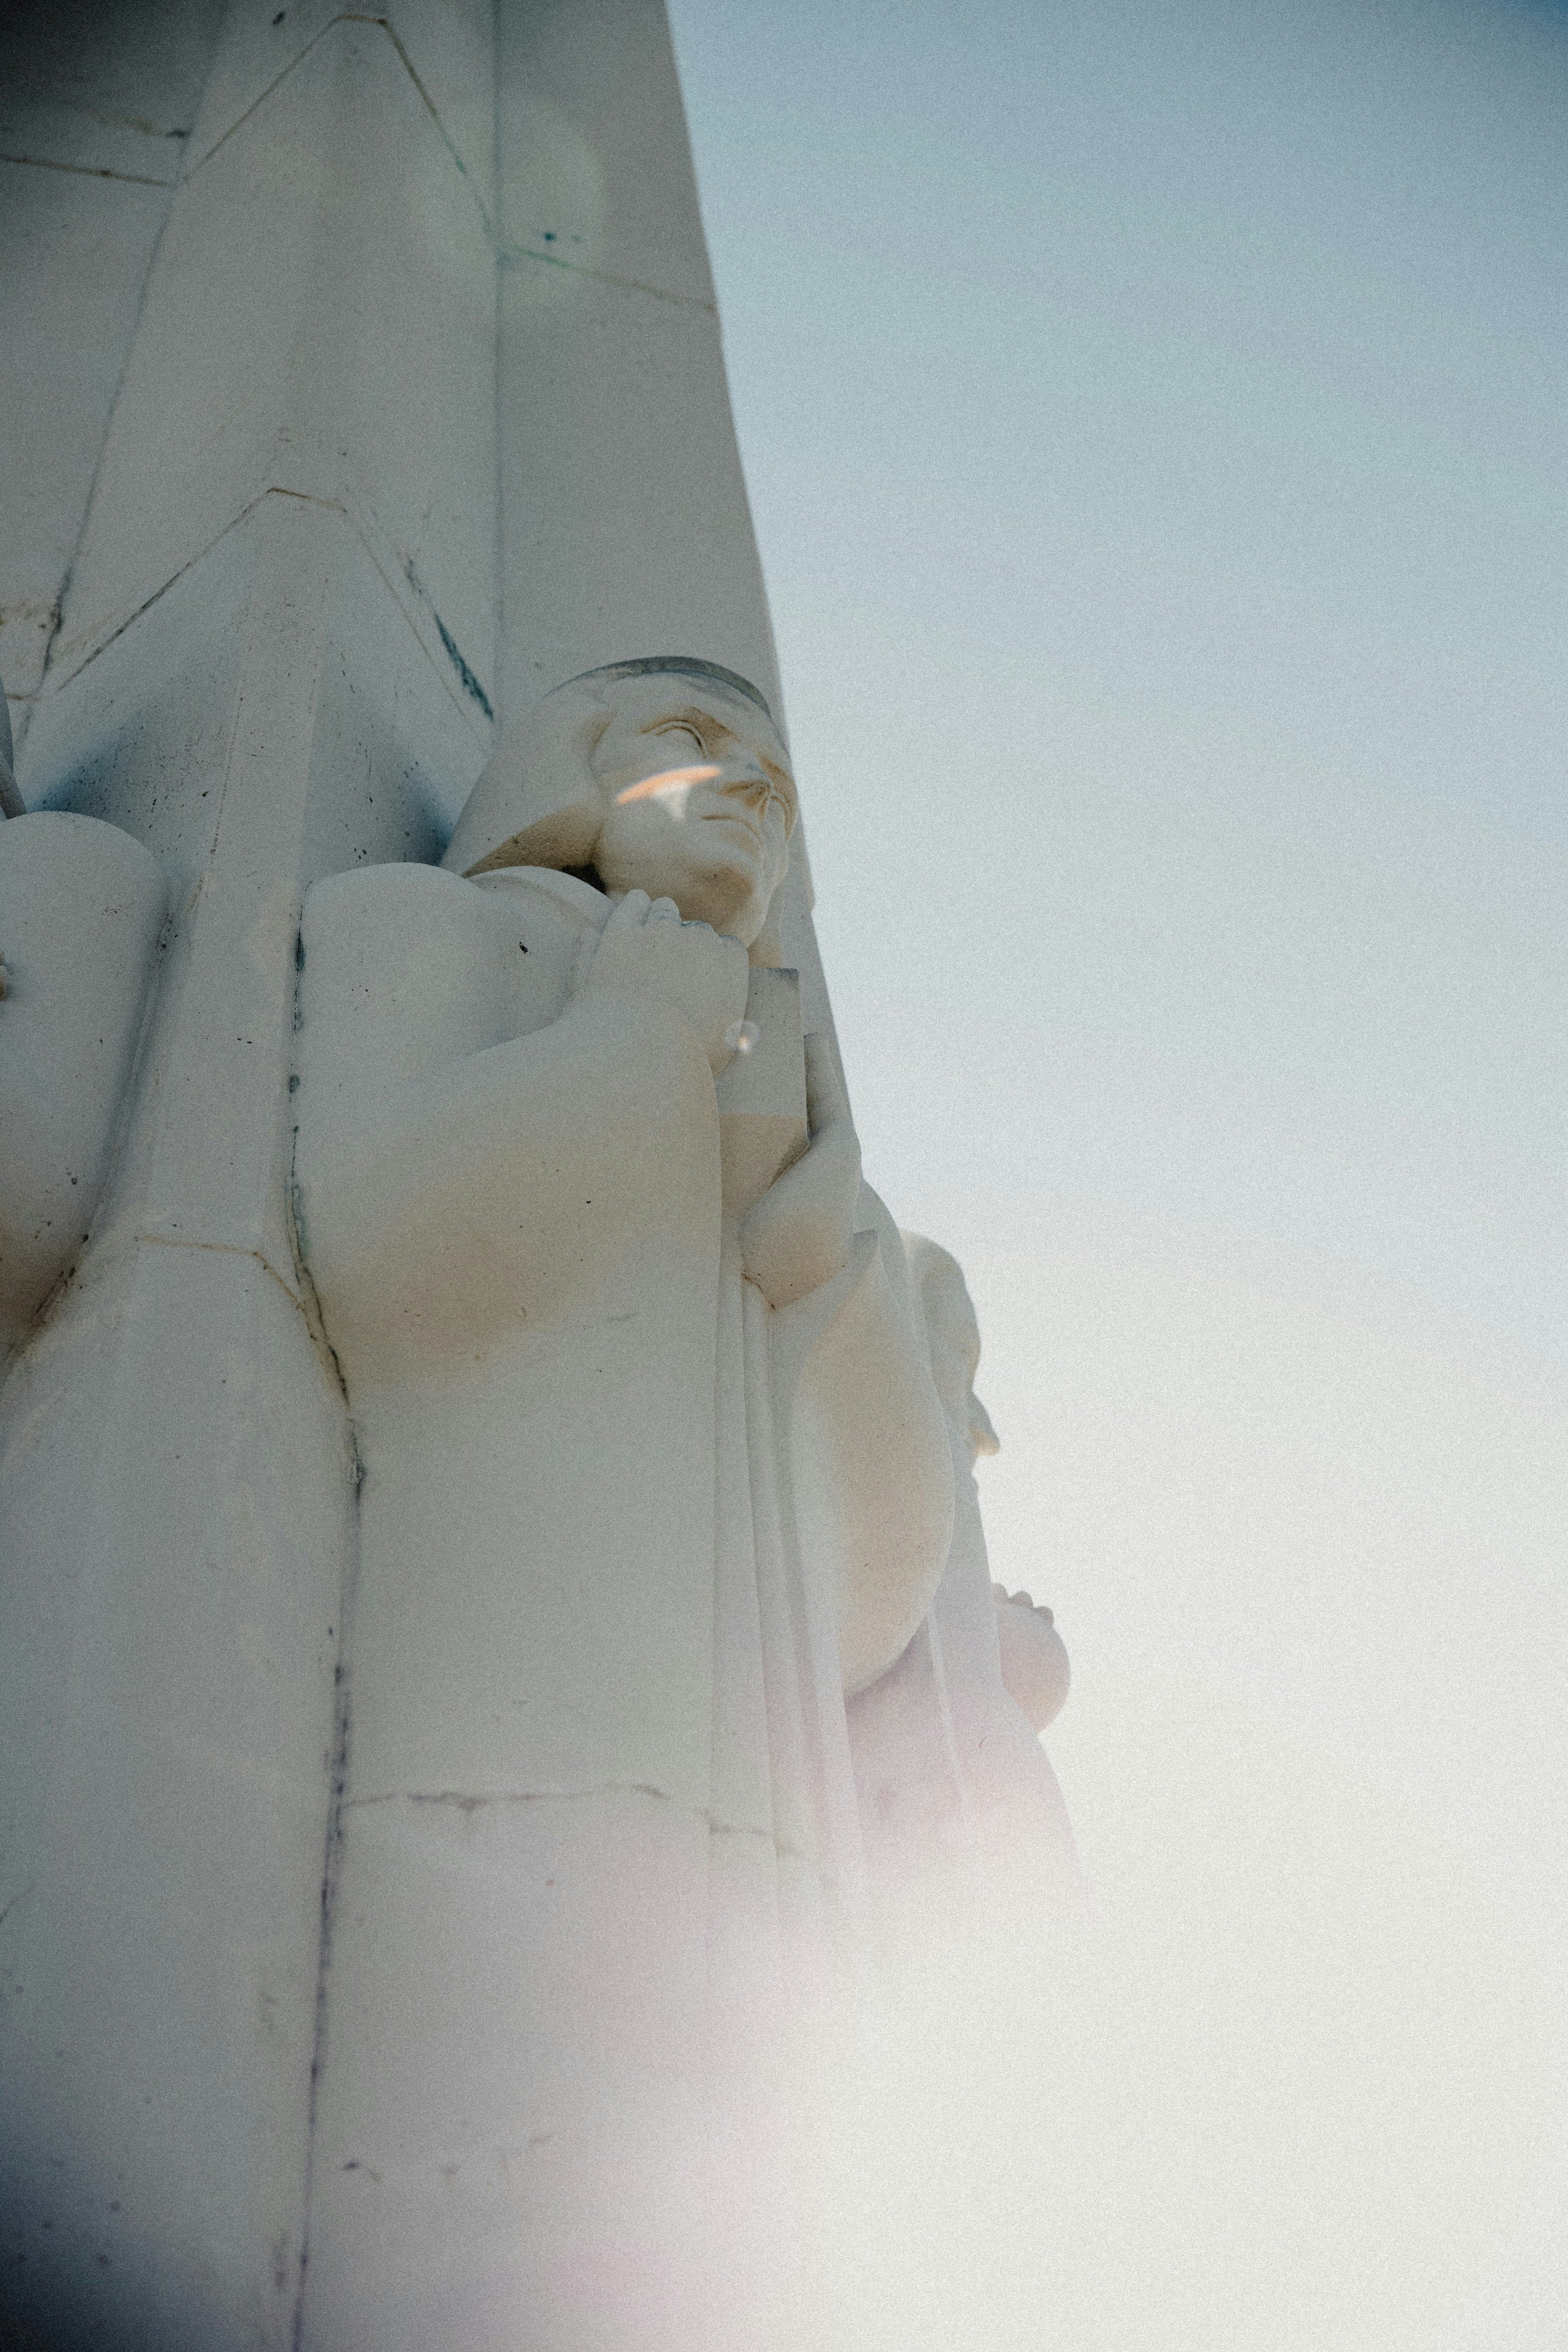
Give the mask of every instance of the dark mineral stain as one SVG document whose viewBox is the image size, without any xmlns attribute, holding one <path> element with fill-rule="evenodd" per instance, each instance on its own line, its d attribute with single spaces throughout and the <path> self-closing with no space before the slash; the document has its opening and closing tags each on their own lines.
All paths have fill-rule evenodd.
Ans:
<svg viewBox="0 0 1568 2352">
<path fill-rule="evenodd" d="M 434 615 L 442 644 L 458 676 L 465 691 L 477 701 L 487 718 L 494 719 L 493 708 L 481 684 L 470 668 L 439 614 Z"/>
</svg>

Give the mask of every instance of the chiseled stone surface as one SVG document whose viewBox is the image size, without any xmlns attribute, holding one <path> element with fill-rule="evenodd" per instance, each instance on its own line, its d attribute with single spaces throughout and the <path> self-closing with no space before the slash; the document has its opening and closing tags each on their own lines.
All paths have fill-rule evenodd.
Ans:
<svg viewBox="0 0 1568 2352">
<path fill-rule="evenodd" d="M 392 0 L 373 9 L 345 10 L 333 0 L 292 0 L 282 9 L 271 0 L 232 0 L 224 20 L 224 37 L 205 88 L 188 142 L 189 170 L 196 170 L 271 90 L 306 65 L 317 43 L 342 18 L 353 15 L 384 26 L 472 187 L 476 202 L 488 220 L 494 218 L 494 0 Z"/>
<path fill-rule="evenodd" d="M 5 417 L 5 464 L 0 477 L 0 674 L 13 700 L 16 736 L 23 740 L 59 615 L 61 593 L 80 532 L 115 394 L 129 355 L 147 274 L 179 174 L 222 12 L 218 0 L 150 0 L 136 9 L 107 0 L 60 0 L 60 5 L 14 11 L 7 16 L 0 90 L 0 206 L 5 224 L 0 256 L 0 406 Z"/>
<path fill-rule="evenodd" d="M 627 666 L 560 688 L 490 760 L 437 874 L 402 865 L 324 879 L 304 905 L 296 1173 L 300 1244 L 353 1412 L 363 1470 L 360 1562 L 346 1654 L 348 1733 L 342 1891 L 333 1930 L 305 2312 L 309 2345 L 503 2347 L 527 2311 L 548 2343 L 574 2340 L 567 2283 L 637 2242 L 685 2315 L 678 2336 L 661 2296 L 620 2312 L 616 2341 L 626 2349 L 731 2340 L 707 2149 L 740 2117 L 753 2133 L 752 2205 L 769 2210 L 773 2110 L 714 2043 L 709 1946 L 741 1948 L 745 2038 L 773 2053 L 794 2033 L 775 1989 L 854 1927 L 859 1846 L 840 1693 L 896 1660 L 929 1604 L 950 1550 L 952 1486 L 945 1426 L 903 1285 L 887 1278 L 881 1223 L 863 1224 L 859 1158 L 824 1040 L 809 1058 L 797 1025 L 783 1098 L 810 1110 L 798 1157 L 725 1197 L 721 1090 L 787 862 L 796 803 L 785 748 L 752 691 L 710 669 Z M 740 1881 L 709 1857 L 741 1840 L 761 1862 Z"/>
<path fill-rule="evenodd" d="M 192 560 L 159 532 L 202 478 L 185 461 L 215 420 L 190 405 L 154 447 L 111 436 L 99 468 L 100 499 L 124 519 L 121 604 L 111 627 L 50 670 L 20 766 L 27 804 L 123 827 L 163 868 L 171 912 L 134 1092 L 90 1243 L 63 1298 L 12 1362 L 0 1396 L 0 1591 L 6 1893 L 0 1959 L 11 1994 L 0 2057 L 5 2287 L 12 2313 L 52 2341 L 178 2348 L 290 2344 L 300 2294 L 342 1605 L 353 1564 L 355 1462 L 338 1381 L 300 1298 L 289 1221 L 289 1093 L 299 900 L 315 873 L 363 861 L 436 856 L 482 759 L 489 727 L 411 564 L 394 562 L 380 517 L 353 497 L 328 503 L 269 487 L 264 467 L 237 520 L 223 509 Z M 414 376 L 400 445 L 408 480 L 478 522 L 465 562 L 483 582 L 493 561 L 493 420 L 483 391 L 467 440 Z M 190 185 L 180 243 L 162 249 L 189 360 L 242 332 L 257 289 L 237 266 L 237 221 Z M 384 35 L 368 26 L 394 126 L 479 220 L 442 139 Z M 296 209 L 292 284 L 331 382 L 345 362 L 310 247 L 319 226 L 310 202 Z M 340 401 L 331 420 L 342 480 L 395 422 L 384 403 Z M 323 40 L 327 129 L 348 69 Z M 360 213 L 362 239 L 396 248 L 396 225 Z M 493 364 L 482 317 L 463 383 Z M 438 284 L 431 319 L 450 322 L 450 286 Z M 135 1866 L 139 1838 L 156 1842 L 155 1867 Z M 92 1475 L 82 1476 L 80 1431 L 91 1429 Z M 138 341 L 162 331 L 150 300 Z"/>
<path fill-rule="evenodd" d="M 857 1795 L 850 1722 L 900 1726 L 903 1843 L 940 1874 L 955 1815 L 997 1864 L 1049 1813 L 1047 1768 L 1007 1689 L 972 1481 L 973 1320 L 951 1260 L 906 1250 L 861 1167 L 820 963 L 774 661 L 661 0 L 397 0 L 386 13 L 83 0 L 27 37 L 6 105 L 37 132 L 5 265 L 7 386 L 36 457 L 0 566 L 28 725 L 0 835 L 0 949 L 16 977 L 0 1009 L 0 1262 L 12 1286 L 0 1379 L 0 2315 L 47 2352 L 801 2352 L 823 2340 L 812 2146 L 877 1829 Z M 36 1202 L 82 1193 L 68 1250 L 38 1255 Z"/>
<path fill-rule="evenodd" d="M 50 0 L 50 5 L 8 10 L 5 36 L 5 73 L 0 93 L 0 152 L 80 172 L 171 185 L 177 182 L 224 14 L 222 0 Z"/>
<path fill-rule="evenodd" d="M 0 988 L 6 1008 L 0 1035 L 0 1348 L 7 1351 L 79 1255 L 92 1221 L 136 1047 L 165 908 L 165 880 L 158 863 L 126 833 L 86 816 L 40 812 L 8 820 L 0 863 Z"/>
<path fill-rule="evenodd" d="M 264 503 L 42 707 L 24 771 L 29 796 L 140 834 L 167 877 L 171 914 L 134 1098 L 89 1246 L 64 1298 L 13 1364 L 0 1397 L 1 1773 L 7 1793 L 6 1881 L 27 1894 L 0 1928 L 9 1981 L 27 1994 L 10 2008 L 0 2090 L 7 2165 L 23 2177 L 6 2198 L 7 2255 L 25 2254 L 30 2311 L 79 2325 L 104 2346 L 289 2343 L 298 2295 L 342 1601 L 353 1562 L 354 1454 L 333 1366 L 312 1335 L 295 1271 L 288 1212 L 297 906 L 312 874 L 357 861 L 435 855 L 481 758 L 463 707 L 342 513 L 283 496 Z M 158 1868 L 106 1867 L 136 1805 L 158 1829 Z M 93 1478 L 70 1472 L 71 1431 L 92 1428 Z M 139 1682 L 128 1655 L 166 1662 Z"/>
<path fill-rule="evenodd" d="M 41 681 L 66 573 L 77 544 L 110 412 L 130 346 L 145 278 L 169 203 L 166 191 L 89 173 L 0 160 L 0 204 L 8 249 L 29 255 L 29 268 L 0 268 L 0 409 L 5 414 L 6 462 L 0 471 L 0 670 L 20 721 Z"/>
<path fill-rule="evenodd" d="M 162 241 L 62 614 L 53 666 L 67 676 L 263 496 L 278 489 L 342 507 L 481 714 L 488 713 L 493 674 L 495 267 L 489 239 L 465 178 L 384 26 L 340 17 L 179 190 Z"/>
<path fill-rule="evenodd" d="M 663 13 L 637 0 L 615 0 L 607 6 L 505 10 L 500 26 L 498 132 L 502 180 L 499 399 L 503 491 L 501 704 L 519 718 L 561 679 L 635 651 L 695 648 L 754 682 L 782 713 L 773 636 L 730 413 L 720 333 L 697 206 L 686 129 Z"/>
<path fill-rule="evenodd" d="M 686 126 L 664 13 L 639 0 L 604 0 L 593 7 L 553 5 L 500 10 L 498 122 L 504 191 L 500 223 L 503 248 L 714 311 L 715 299 L 698 205 Z"/>
<path fill-rule="evenodd" d="M 505 695 L 521 712 L 560 677 L 640 648 L 704 646 L 710 657 L 756 681 L 777 707 L 776 667 L 738 457 L 729 436 L 711 453 L 707 439 L 729 412 L 718 320 L 705 309 L 520 255 L 508 257 L 501 277 L 503 467 L 507 496 Z M 647 387 L 644 403 L 626 403 L 618 387 L 634 380 Z M 701 562 L 672 562 L 675 550 L 701 548 Z"/>
<path fill-rule="evenodd" d="M 205 2352 L 215 2346 L 289 2345 L 299 2286 L 342 1565 L 353 1535 L 353 1466 L 332 1390 L 295 1302 L 252 1254 L 153 1246 L 95 1258 L 6 1381 L 0 1441 L 5 1583 L 0 1731 L 9 1906 L 0 1937 L 6 2009 L 0 2045 L 0 2255 L 6 2318 L 45 2345 Z"/>
</svg>

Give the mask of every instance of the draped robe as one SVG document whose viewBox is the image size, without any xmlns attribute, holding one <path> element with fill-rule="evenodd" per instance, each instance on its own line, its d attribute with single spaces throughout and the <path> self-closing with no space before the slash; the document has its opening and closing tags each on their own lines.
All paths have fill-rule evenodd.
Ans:
<svg viewBox="0 0 1568 2352">
<path fill-rule="evenodd" d="M 919 1958 L 938 1940 L 988 1927 L 1037 1942 L 1040 1932 L 1081 1916 L 1085 1898 L 1072 1833 L 1056 1776 L 1035 1731 L 1004 1684 L 995 1603 L 968 1435 L 949 1423 L 956 1502 L 950 1556 L 926 1619 L 895 1664 L 847 1703 L 850 1748 L 861 1810 L 865 1866 L 889 1956 Z"/>
<path fill-rule="evenodd" d="M 299 1244 L 348 1402 L 361 1475 L 359 1570 L 345 1609 L 343 1790 L 330 1906 L 303 2340 L 329 2352 L 666 2352 L 815 2345 L 821 2326 L 807 2260 L 811 2052 L 859 1901 L 858 1830 L 835 1629 L 835 1590 L 874 1550 L 930 1595 L 947 1555 L 952 1503 L 944 1423 L 877 1234 L 861 1234 L 841 1276 L 780 1313 L 742 1276 L 736 1202 L 723 1199 L 716 1087 L 700 1039 L 663 1000 L 579 990 L 607 903 L 574 877 L 516 867 L 469 880 L 426 867 L 391 866 L 316 884 L 302 917 L 295 1190 Z M 849 1397 L 876 1408 L 858 1435 Z"/>
</svg>

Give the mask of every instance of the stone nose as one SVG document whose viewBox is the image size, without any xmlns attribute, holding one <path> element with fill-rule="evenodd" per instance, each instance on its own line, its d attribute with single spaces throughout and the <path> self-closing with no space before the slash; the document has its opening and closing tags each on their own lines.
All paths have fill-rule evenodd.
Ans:
<svg viewBox="0 0 1568 2352">
<path fill-rule="evenodd" d="M 760 770 L 747 769 L 735 773 L 723 773 L 719 790 L 726 795 L 746 800 L 760 805 L 763 803 L 773 789 L 769 779 Z"/>
</svg>

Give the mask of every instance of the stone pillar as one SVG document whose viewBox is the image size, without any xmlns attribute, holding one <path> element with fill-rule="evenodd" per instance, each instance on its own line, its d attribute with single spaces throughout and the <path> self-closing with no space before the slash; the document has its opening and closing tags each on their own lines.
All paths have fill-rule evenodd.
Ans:
<svg viewBox="0 0 1568 2352">
<path fill-rule="evenodd" d="M 140 8 L 58 0 L 52 5 L 6 11 L 0 58 L 0 403 L 5 417 L 5 464 L 0 470 L 0 667 L 18 740 L 24 737 L 60 611 L 62 589 L 80 530 L 114 396 L 125 366 L 150 267 L 178 182 L 222 14 L 214 0 L 149 0 Z"/>
<path fill-rule="evenodd" d="M 52 2352 L 286 2352 L 298 2329 L 334 1874 L 340 1640 L 354 1572 L 358 1481 L 353 1433 L 292 1247 L 289 1091 L 300 901 L 310 880 L 365 861 L 435 858 L 487 752 L 494 718 L 597 660 L 697 652 L 779 694 L 662 0 L 388 0 L 373 16 L 307 0 L 67 0 L 13 36 L 0 127 L 0 363 L 10 446 L 25 453 L 0 487 L 0 667 L 15 694 L 25 800 L 120 824 L 163 866 L 172 912 L 110 1182 L 79 1262 L 0 1378 L 0 2323 Z M 785 937 L 813 1027 L 829 1024 L 802 859 Z"/>
<path fill-rule="evenodd" d="M 549 688 L 595 665 L 634 654 L 699 653 L 752 680 L 783 724 L 785 714 L 765 593 L 732 424 L 717 310 L 663 0 L 503 0 L 498 23 L 498 220 L 500 268 L 498 383 L 501 490 L 499 688 L 503 719 L 520 716 Z M 811 884 L 803 831 L 798 835 L 784 934 L 784 961 L 800 970 L 805 1026 L 834 1032 L 811 917 Z"/>
<path fill-rule="evenodd" d="M 433 857 L 486 754 L 495 652 L 493 31 L 488 6 L 392 5 L 381 21 L 253 0 L 219 11 L 121 2 L 84 11 L 37 70 L 37 131 L 10 123 L 37 194 L 8 232 L 8 412 L 59 466 L 17 552 L 26 606 L 61 604 L 27 727 L 18 773 L 27 803 L 108 818 L 148 845 L 169 876 L 172 919 L 113 1175 L 77 1270 L 5 1376 L 0 1404 L 0 1784 L 3 1793 L 0 2309 L 42 2346 L 212 2352 L 290 2344 L 300 2284 L 342 1608 L 354 1558 L 355 1454 L 333 1364 L 314 1339 L 289 1235 L 289 1079 L 299 899 L 315 876 L 364 860 Z M 124 110 L 178 131 L 153 153 L 165 177 L 98 178 L 97 152 L 120 169 L 130 130 L 72 123 L 114 77 Z M 108 224 L 98 244 L 50 226 L 92 204 Z"/>
</svg>

